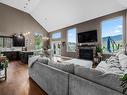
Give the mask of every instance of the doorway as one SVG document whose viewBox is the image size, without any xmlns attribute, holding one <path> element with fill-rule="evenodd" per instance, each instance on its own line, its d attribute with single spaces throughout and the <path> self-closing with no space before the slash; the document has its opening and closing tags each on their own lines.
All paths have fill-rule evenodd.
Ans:
<svg viewBox="0 0 127 95">
<path fill-rule="evenodd" d="M 53 50 L 53 54 L 56 55 L 61 55 L 61 41 L 52 41 L 51 44 L 51 49 Z"/>
</svg>

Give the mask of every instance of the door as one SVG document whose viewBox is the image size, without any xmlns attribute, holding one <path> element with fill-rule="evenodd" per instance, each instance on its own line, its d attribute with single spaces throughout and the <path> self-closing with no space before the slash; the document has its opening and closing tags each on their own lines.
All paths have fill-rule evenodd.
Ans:
<svg viewBox="0 0 127 95">
<path fill-rule="evenodd" d="M 53 54 L 56 55 L 61 55 L 61 41 L 52 41 L 51 44 L 51 49 L 53 50 Z"/>
</svg>

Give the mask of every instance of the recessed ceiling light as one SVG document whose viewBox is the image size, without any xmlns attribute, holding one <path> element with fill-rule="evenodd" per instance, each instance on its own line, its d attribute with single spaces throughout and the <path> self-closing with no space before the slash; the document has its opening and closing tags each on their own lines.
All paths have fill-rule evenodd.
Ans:
<svg viewBox="0 0 127 95">
<path fill-rule="evenodd" d="M 46 21 L 47 19 L 45 16 L 44 20 Z"/>
<path fill-rule="evenodd" d="M 28 5 L 28 3 L 25 3 L 25 5 Z"/>
</svg>

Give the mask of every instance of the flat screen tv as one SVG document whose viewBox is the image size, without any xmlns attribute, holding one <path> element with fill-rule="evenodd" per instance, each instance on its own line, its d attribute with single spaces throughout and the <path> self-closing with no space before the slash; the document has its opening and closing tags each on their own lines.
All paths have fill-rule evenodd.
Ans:
<svg viewBox="0 0 127 95">
<path fill-rule="evenodd" d="M 80 33 L 78 33 L 78 43 L 86 43 L 93 42 L 97 42 L 97 30 L 91 30 L 93 31 L 88 31 Z"/>
<path fill-rule="evenodd" d="M 25 45 L 25 37 L 21 34 L 17 34 L 19 35 L 13 35 L 13 46 L 16 47 L 24 47 Z"/>
</svg>

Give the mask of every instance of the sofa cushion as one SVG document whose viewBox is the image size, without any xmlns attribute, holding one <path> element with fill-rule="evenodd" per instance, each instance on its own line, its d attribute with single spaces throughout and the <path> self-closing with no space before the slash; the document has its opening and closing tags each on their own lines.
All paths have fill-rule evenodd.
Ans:
<svg viewBox="0 0 127 95">
<path fill-rule="evenodd" d="M 119 51 L 115 53 L 114 52 L 115 56 L 119 56 L 120 54 L 124 54 L 125 52 L 125 50 L 119 50 Z"/>
<path fill-rule="evenodd" d="M 66 62 L 74 64 L 76 67 L 76 65 L 83 66 L 88 68 L 92 68 L 93 61 L 92 63 L 92 61 L 79 59 L 73 58 L 73 59 L 65 61 L 63 62 Z"/>
<path fill-rule="evenodd" d="M 77 76 L 70 74 L 69 79 L 69 95 L 123 95 L 123 94 L 119 92 L 108 88 L 101 85 L 99 85 L 94 82 L 92 82 L 90 81 Z"/>
<path fill-rule="evenodd" d="M 119 62 L 122 68 L 127 68 L 127 56 L 125 54 L 121 54 L 117 57 L 119 57 Z"/>
<path fill-rule="evenodd" d="M 120 74 L 122 71 L 123 73 L 122 68 L 119 62 L 113 62 L 101 61 L 97 67 L 96 66 L 96 70 L 104 71 L 105 73 L 109 73 Z M 116 70 L 112 71 L 114 70 L 112 69 L 117 69 L 117 71 Z M 114 73 L 116 72 L 120 72 L 118 73 Z"/>
<path fill-rule="evenodd" d="M 106 62 L 109 63 L 115 63 L 113 62 L 118 63 L 119 63 L 119 59 L 118 56 L 111 56 L 110 58 L 106 59 Z"/>
<path fill-rule="evenodd" d="M 127 56 L 125 54 L 121 54 L 118 56 L 119 60 L 121 60 L 123 59 Z"/>
<path fill-rule="evenodd" d="M 52 67 L 48 65 L 40 63 L 41 62 L 36 61 L 36 64 L 33 65 L 33 67 L 28 69 L 29 73 L 29 76 L 43 89 L 47 94 L 45 95 L 68 95 L 68 85 L 69 73 L 62 71 L 58 69 Z M 33 95 L 37 95 L 39 94 L 35 94 Z M 31 95 L 30 93 L 29 95 Z"/>
<path fill-rule="evenodd" d="M 39 54 L 38 56 L 33 56 L 29 58 L 28 63 L 28 67 L 32 67 L 32 65 L 33 65 L 36 60 L 37 62 L 37 59 L 41 58 Z"/>
<path fill-rule="evenodd" d="M 96 77 L 103 74 L 105 73 L 98 70 L 96 70 L 92 68 L 87 68 L 83 66 L 75 66 L 74 73 L 74 74 L 84 78 L 91 79 L 92 80 Z"/>
<path fill-rule="evenodd" d="M 51 60 L 52 61 L 49 61 L 48 65 L 52 66 L 53 67 L 57 68 L 70 73 L 74 73 L 74 65 L 70 63 L 64 62 L 59 63 L 61 62 L 55 62 Z"/>
<path fill-rule="evenodd" d="M 101 70 L 94 69 L 90 68 L 86 68 L 82 66 L 76 66 L 74 71 L 75 75 L 79 76 L 86 79 L 94 82 L 107 87 L 114 89 L 118 91 L 122 91 L 122 88 L 120 87 L 121 81 L 119 80 L 120 76 L 115 74 L 107 73 L 106 75 L 105 71 Z"/>
<path fill-rule="evenodd" d="M 41 63 L 48 64 L 48 63 L 50 59 L 46 57 L 41 57 L 36 60 Z"/>
</svg>

